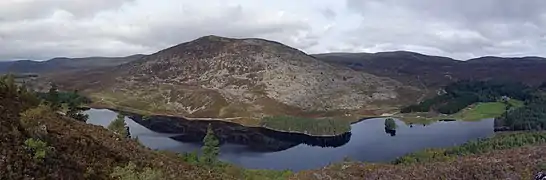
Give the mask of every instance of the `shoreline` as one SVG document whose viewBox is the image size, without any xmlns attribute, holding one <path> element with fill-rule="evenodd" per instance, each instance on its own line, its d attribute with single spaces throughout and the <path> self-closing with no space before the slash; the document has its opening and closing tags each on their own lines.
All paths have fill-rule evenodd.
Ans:
<svg viewBox="0 0 546 180">
<path fill-rule="evenodd" d="M 190 121 L 207 121 L 227 123 L 231 123 L 250 128 L 262 128 L 273 131 L 285 133 L 298 134 L 315 137 L 335 137 L 351 132 L 351 130 L 344 132 L 337 133 L 331 134 L 311 134 L 298 131 L 293 131 L 281 130 L 270 127 L 259 125 L 255 125 L 243 124 L 231 121 L 237 119 L 244 119 L 245 117 L 220 118 L 202 117 L 204 118 L 193 118 L 176 115 L 159 113 L 154 113 L 149 116 L 159 116 L 175 118 L 179 118 Z M 118 109 L 103 105 L 92 104 L 88 104 L 84 107 L 95 109 L 106 109 L 112 111 L 118 112 L 122 112 L 136 114 L 144 116 L 140 110 L 136 110 L 136 112 L 131 110 L 133 108 L 124 108 Z M 370 116 L 368 117 L 360 118 L 357 120 L 349 122 L 351 126 L 352 125 L 361 122 L 365 120 L 376 118 L 381 118 L 384 116 Z M 144 114 L 149 114 L 148 112 Z"/>
</svg>

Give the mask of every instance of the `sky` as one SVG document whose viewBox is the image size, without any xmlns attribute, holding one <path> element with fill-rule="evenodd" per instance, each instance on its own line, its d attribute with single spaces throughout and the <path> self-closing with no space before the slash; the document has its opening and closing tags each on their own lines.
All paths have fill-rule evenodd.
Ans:
<svg viewBox="0 0 546 180">
<path fill-rule="evenodd" d="M 199 1 L 193 0 L 0 0 L 0 61 L 21 59 L 44 60 L 56 57 L 122 56 L 136 54 L 150 54 L 177 44 L 193 40 L 202 36 L 213 35 L 237 38 L 263 38 L 279 42 L 299 49 L 307 53 L 348 52 L 371 52 L 404 50 L 433 55 L 446 56 L 462 60 L 486 55 L 501 56 L 546 56 L 546 0 L 362 0 L 203 0 Z"/>
</svg>

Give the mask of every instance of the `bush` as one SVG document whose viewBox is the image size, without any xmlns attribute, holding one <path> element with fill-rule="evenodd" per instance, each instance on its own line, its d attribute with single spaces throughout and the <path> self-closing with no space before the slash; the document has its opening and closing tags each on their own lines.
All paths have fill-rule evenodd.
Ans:
<svg viewBox="0 0 546 180">
<path fill-rule="evenodd" d="M 162 172 L 159 170 L 155 170 L 148 167 L 144 168 L 143 171 L 139 172 L 138 173 L 137 168 L 135 164 L 131 162 L 130 162 L 124 167 L 115 167 L 113 171 L 110 175 L 112 178 L 120 180 L 161 180 L 165 179 Z"/>
<path fill-rule="evenodd" d="M 50 148 L 47 144 L 47 143 L 42 141 L 38 139 L 28 138 L 24 143 L 27 149 L 31 150 L 33 153 L 33 158 L 39 160 L 41 160 L 45 159 L 47 155 L 50 150 Z"/>
<path fill-rule="evenodd" d="M 20 112 L 20 117 L 19 121 L 21 125 L 28 133 L 32 138 L 42 139 L 46 139 L 47 135 L 47 128 L 44 121 L 56 118 L 55 116 L 56 116 L 53 112 L 48 106 L 44 105 L 40 105 L 34 108 L 31 108 L 21 113 Z"/>
<path fill-rule="evenodd" d="M 186 162 L 193 165 L 199 165 L 200 163 L 199 157 L 197 152 L 195 151 L 196 152 L 188 153 L 184 153 L 177 155 L 180 157 Z"/>
</svg>

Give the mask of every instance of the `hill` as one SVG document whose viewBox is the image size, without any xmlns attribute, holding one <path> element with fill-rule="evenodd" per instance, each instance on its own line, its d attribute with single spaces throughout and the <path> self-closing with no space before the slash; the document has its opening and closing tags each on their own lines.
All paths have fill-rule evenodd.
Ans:
<svg viewBox="0 0 546 180">
<path fill-rule="evenodd" d="M 402 51 L 395 51 L 393 52 L 367 53 L 340 53 L 318 54 L 311 55 L 319 59 L 334 64 L 349 67 L 353 69 L 384 77 L 389 77 L 409 85 L 419 87 L 427 91 L 429 95 L 435 94 L 437 88 L 444 86 L 452 82 L 460 80 L 496 80 L 516 82 L 523 82 L 530 85 L 538 85 L 546 80 L 546 75 L 544 71 L 546 68 L 546 59 L 539 57 L 530 57 L 508 58 L 488 56 L 461 61 L 445 57 L 423 55 L 418 53 Z"/>
<path fill-rule="evenodd" d="M 129 173 L 139 173 L 144 172 L 146 168 L 150 168 L 147 173 L 158 173 L 169 174 L 163 178 L 170 179 L 236 179 L 219 172 L 211 171 L 204 167 L 191 166 L 175 154 L 159 153 L 144 147 L 134 140 L 126 139 L 99 126 L 90 125 L 61 115 L 48 108 L 48 106 L 38 106 L 38 102 L 32 94 L 16 86 L 3 78 L 0 83 L 0 179 L 114 179 L 111 175 L 117 171 L 115 167 L 125 167 L 130 163 L 137 165 L 136 169 L 132 169 Z"/>
<path fill-rule="evenodd" d="M 59 71 L 69 71 L 89 69 L 105 67 L 115 66 L 135 60 L 140 58 L 144 55 L 131 55 L 133 56 L 121 57 L 97 57 L 75 58 L 66 58 L 62 57 L 50 59 L 51 60 L 41 61 L 25 60 L 0 62 L 0 74 L 11 73 L 19 74 L 26 73 L 55 73 Z"/>
<path fill-rule="evenodd" d="M 189 42 L 183 43 L 119 66 L 82 73 L 49 77 L 63 88 L 70 89 L 79 89 L 102 106 L 154 114 L 166 114 L 189 117 L 220 118 L 244 118 L 259 119 L 264 116 L 286 115 L 301 116 L 344 115 L 348 113 L 369 113 L 380 106 L 415 101 L 414 97 L 419 96 L 418 89 L 404 85 L 397 81 L 358 71 L 345 67 L 335 66 L 316 59 L 298 50 L 279 43 L 262 39 L 236 39 L 214 36 L 205 36 Z"/>
</svg>

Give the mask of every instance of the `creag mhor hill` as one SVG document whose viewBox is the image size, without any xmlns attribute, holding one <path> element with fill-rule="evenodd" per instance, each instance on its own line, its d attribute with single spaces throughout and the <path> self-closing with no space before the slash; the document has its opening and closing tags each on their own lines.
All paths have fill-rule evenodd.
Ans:
<svg viewBox="0 0 546 180">
<path fill-rule="evenodd" d="M 112 108 L 120 108 L 149 113 L 174 115 L 187 117 L 224 118 L 245 118 L 258 119 L 264 116 L 286 115 L 303 116 L 314 114 L 333 116 L 360 113 L 369 113 L 382 107 L 413 102 L 420 94 L 419 89 L 404 84 L 389 78 L 385 78 L 318 60 L 298 50 L 279 43 L 262 39 L 237 39 L 214 36 L 205 36 L 190 42 L 183 43 L 119 66 L 75 74 L 53 77 L 53 80 L 66 89 L 79 89 L 100 105 Z"/>
</svg>

